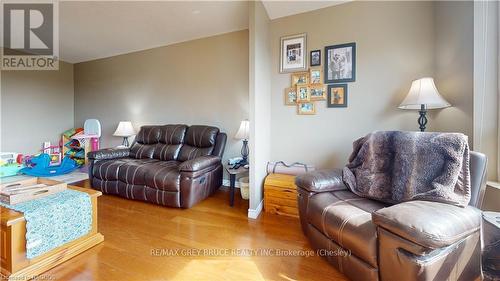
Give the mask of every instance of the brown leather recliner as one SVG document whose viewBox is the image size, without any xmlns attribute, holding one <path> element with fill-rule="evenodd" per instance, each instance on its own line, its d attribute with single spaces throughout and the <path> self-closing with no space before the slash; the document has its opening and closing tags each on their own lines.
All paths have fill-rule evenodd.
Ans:
<svg viewBox="0 0 500 281">
<path fill-rule="evenodd" d="M 207 126 L 166 125 L 162 126 L 142 126 L 135 140 L 130 149 L 105 149 L 87 153 L 90 161 L 89 174 L 92 188 L 99 190 L 107 194 L 115 194 L 129 199 L 140 200 L 171 207 L 189 208 L 214 193 L 222 184 L 223 169 L 221 159 L 223 155 L 227 137 L 225 133 L 221 133 L 218 128 Z"/>
<path fill-rule="evenodd" d="M 478 209 L 482 201 L 485 186 L 487 158 L 482 154 L 471 151 L 470 162 L 472 193 L 469 205 L 465 208 L 441 203 L 425 201 L 413 201 L 390 205 L 356 196 L 343 183 L 341 170 L 323 170 L 313 172 L 297 177 L 299 211 L 301 226 L 313 247 L 351 280 L 411 281 L 416 280 L 474 280 L 480 276 L 480 233 L 481 213 Z"/>
</svg>

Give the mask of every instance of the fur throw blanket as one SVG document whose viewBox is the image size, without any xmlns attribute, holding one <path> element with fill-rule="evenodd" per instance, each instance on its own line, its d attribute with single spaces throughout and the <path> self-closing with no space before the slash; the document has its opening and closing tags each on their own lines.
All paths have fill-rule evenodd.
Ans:
<svg viewBox="0 0 500 281">
<path fill-rule="evenodd" d="M 441 202 L 464 207 L 469 203 L 471 194 L 469 163 L 469 150 L 467 136 L 459 133 L 435 133 L 391 131 L 377 131 L 357 140 L 353 144 L 353 151 L 349 159 L 349 164 L 343 169 L 343 179 L 352 192 L 359 196 L 393 204 L 414 200 L 423 200 Z"/>
</svg>

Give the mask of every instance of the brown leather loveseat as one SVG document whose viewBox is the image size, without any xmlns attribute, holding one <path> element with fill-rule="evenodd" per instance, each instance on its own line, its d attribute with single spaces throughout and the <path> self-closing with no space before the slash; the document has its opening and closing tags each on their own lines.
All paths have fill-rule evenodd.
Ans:
<svg viewBox="0 0 500 281">
<path fill-rule="evenodd" d="M 209 196 L 221 186 L 223 172 L 221 160 L 224 150 L 227 137 L 225 133 L 221 133 L 218 128 L 207 126 L 166 125 L 162 126 L 142 126 L 135 140 L 130 149 L 105 149 L 87 153 L 90 161 L 89 175 L 92 188 L 99 190 L 107 194 L 113 194 L 130 199 L 140 200 L 171 207 L 189 208 Z"/>
<path fill-rule="evenodd" d="M 486 156 L 472 151 L 470 157 L 471 185 L 471 200 L 468 207 L 464 208 L 442 203 L 423 201 L 410 201 L 390 206 L 380 202 L 358 197 L 347 189 L 342 180 L 342 170 L 325 170 L 313 172 L 297 177 L 299 212 L 302 228 L 313 247 L 325 256 L 328 261 L 352 280 L 414 281 L 419 280 L 478 280 L 480 273 L 480 232 L 481 214 L 479 210 L 485 186 Z"/>
</svg>

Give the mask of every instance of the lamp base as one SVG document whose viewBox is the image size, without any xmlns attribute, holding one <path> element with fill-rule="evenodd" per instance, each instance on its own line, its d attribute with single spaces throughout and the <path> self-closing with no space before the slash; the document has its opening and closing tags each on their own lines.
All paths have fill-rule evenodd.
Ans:
<svg viewBox="0 0 500 281">
<path fill-rule="evenodd" d="M 424 132 L 426 128 L 426 125 L 428 122 L 426 115 L 427 110 L 425 105 L 423 104 L 422 104 L 420 109 L 419 114 L 420 115 L 418 119 L 419 128 L 421 132 Z"/>
<path fill-rule="evenodd" d="M 244 165 L 248 164 L 248 159 L 249 151 L 248 144 L 248 140 L 243 140 L 243 145 L 241 150 L 241 154 L 243 159 L 240 162 L 240 164 Z"/>
<path fill-rule="evenodd" d="M 123 141 L 122 144 L 123 146 L 128 148 L 129 146 L 129 144 L 128 137 L 123 137 Z"/>
</svg>

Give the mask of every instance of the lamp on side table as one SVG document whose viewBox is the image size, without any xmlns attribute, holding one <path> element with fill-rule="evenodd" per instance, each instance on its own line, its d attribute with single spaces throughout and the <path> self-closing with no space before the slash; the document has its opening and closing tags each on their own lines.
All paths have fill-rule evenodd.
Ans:
<svg viewBox="0 0 500 281">
<path fill-rule="evenodd" d="M 243 141 L 243 145 L 241 151 L 242 156 L 243 160 L 239 164 L 244 165 L 248 164 L 248 160 L 249 150 L 248 146 L 249 130 L 249 121 L 247 120 L 242 120 L 239 129 L 235 135 L 235 139 L 238 139 Z"/>
<path fill-rule="evenodd" d="M 129 121 L 121 121 L 113 135 L 114 136 L 124 137 L 123 138 L 122 146 L 126 148 L 130 147 L 129 146 L 128 137 L 135 135 L 136 133 L 131 122 Z"/>
<path fill-rule="evenodd" d="M 451 106 L 439 93 L 435 85 L 433 78 L 427 77 L 413 81 L 410 89 L 408 94 L 398 108 L 402 109 L 406 109 L 419 110 L 419 115 L 418 122 L 420 131 L 424 132 L 428 121 L 426 115 L 428 109 L 436 109 L 443 108 Z"/>
</svg>

